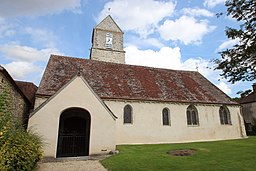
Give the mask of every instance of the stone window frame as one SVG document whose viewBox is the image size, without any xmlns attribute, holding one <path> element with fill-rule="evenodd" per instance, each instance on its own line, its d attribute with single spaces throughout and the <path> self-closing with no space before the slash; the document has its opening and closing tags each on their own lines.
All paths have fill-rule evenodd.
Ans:
<svg viewBox="0 0 256 171">
<path fill-rule="evenodd" d="M 226 107 L 228 106 L 222 105 L 224 106 L 220 106 L 219 110 L 220 124 L 223 125 L 232 125 L 231 120 L 230 112 L 228 108 Z"/>
<path fill-rule="evenodd" d="M 187 125 L 190 126 L 199 126 L 199 117 L 197 108 L 193 105 L 192 104 L 188 106 L 186 110 L 187 121 Z"/>
<path fill-rule="evenodd" d="M 124 106 L 123 111 L 123 124 L 133 124 L 133 109 L 131 105 L 128 104 Z"/>
<path fill-rule="evenodd" d="M 169 108 L 166 107 L 162 109 L 162 122 L 163 126 L 171 126 L 170 113 L 170 112 Z"/>
</svg>

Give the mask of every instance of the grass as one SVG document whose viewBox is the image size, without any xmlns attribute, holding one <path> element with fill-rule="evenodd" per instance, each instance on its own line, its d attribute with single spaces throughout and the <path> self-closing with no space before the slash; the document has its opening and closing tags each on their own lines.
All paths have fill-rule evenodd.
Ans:
<svg viewBox="0 0 256 171">
<path fill-rule="evenodd" d="M 245 171 L 256 170 L 256 136 L 245 139 L 235 140 L 208 142 L 189 143 L 175 144 L 164 144 L 142 145 L 121 145 L 116 147 L 121 153 L 112 156 L 101 161 L 104 167 L 111 171 L 147 171 L 170 170 L 180 170 L 184 171 L 188 170 L 205 171 L 203 170 L 212 171 L 226 170 L 239 171 Z M 193 149 L 197 150 L 195 154 L 191 156 L 173 156 L 166 153 L 169 151 L 178 149 Z"/>
</svg>

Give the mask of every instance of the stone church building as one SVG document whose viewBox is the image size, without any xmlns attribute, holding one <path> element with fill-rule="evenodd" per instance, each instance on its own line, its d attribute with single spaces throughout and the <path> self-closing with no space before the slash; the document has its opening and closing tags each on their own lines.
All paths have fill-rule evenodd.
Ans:
<svg viewBox="0 0 256 171">
<path fill-rule="evenodd" d="M 85 59 L 55 55 L 51 55 L 36 94 L 35 109 L 30 115 L 28 127 L 39 133 L 45 140 L 44 155 L 51 157 L 67 157 L 84 156 L 105 153 L 115 150 L 117 144 L 146 144 L 203 141 L 234 139 L 242 138 L 246 136 L 242 117 L 240 113 L 240 106 L 210 82 L 198 72 L 163 69 L 125 64 L 125 53 L 123 47 L 123 33 L 110 15 L 103 20 L 93 30 L 90 59 Z"/>
</svg>

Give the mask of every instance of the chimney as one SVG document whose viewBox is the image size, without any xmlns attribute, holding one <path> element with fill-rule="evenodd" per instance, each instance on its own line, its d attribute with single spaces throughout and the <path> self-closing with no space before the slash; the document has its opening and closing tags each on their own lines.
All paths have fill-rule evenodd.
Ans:
<svg viewBox="0 0 256 171">
<path fill-rule="evenodd" d="M 246 97 L 245 93 L 241 93 L 240 97 L 241 95 L 241 99 L 242 98 Z"/>
<path fill-rule="evenodd" d="M 256 84 L 255 82 L 252 86 L 253 88 L 253 92 L 256 92 Z"/>
</svg>

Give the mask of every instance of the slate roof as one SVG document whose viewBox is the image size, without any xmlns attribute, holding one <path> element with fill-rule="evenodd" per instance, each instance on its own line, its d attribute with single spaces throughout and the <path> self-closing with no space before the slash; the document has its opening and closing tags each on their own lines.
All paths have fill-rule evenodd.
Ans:
<svg viewBox="0 0 256 171">
<path fill-rule="evenodd" d="M 139 66 L 120 64 L 77 58 L 60 56 L 56 55 L 51 55 L 38 89 L 36 95 L 51 96 L 57 91 L 79 72 L 85 79 L 100 98 L 105 99 L 145 100 L 153 101 L 176 102 L 203 103 L 216 104 L 234 104 L 239 104 L 233 101 L 225 94 L 210 82 L 198 72 L 190 71 L 173 70 Z"/>
<path fill-rule="evenodd" d="M 38 87 L 31 82 L 15 81 L 17 85 L 20 89 L 30 102 L 32 106 L 30 107 L 33 108 L 35 99 L 35 94 L 38 88 Z"/>
</svg>

